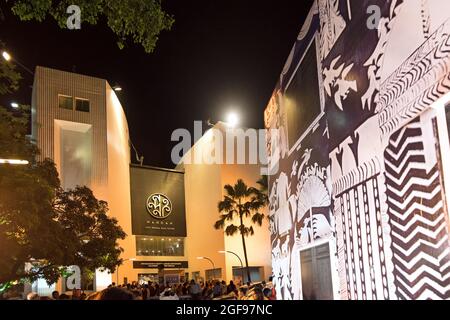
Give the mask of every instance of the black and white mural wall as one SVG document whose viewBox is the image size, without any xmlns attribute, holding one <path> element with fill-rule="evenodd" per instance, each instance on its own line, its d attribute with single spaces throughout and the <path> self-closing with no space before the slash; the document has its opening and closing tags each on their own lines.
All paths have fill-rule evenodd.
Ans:
<svg viewBox="0 0 450 320">
<path fill-rule="evenodd" d="M 450 181 L 450 156 L 448 122 L 450 113 L 450 3 L 437 0 L 316 0 L 289 57 L 265 114 L 266 126 L 268 130 L 267 146 L 272 174 L 269 178 L 273 266 L 278 299 L 450 299 L 450 229 L 448 208 Z"/>
</svg>

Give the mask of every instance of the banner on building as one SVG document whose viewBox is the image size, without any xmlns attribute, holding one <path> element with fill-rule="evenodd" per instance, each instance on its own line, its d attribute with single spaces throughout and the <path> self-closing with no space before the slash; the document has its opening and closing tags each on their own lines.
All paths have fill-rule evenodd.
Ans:
<svg viewBox="0 0 450 320">
<path fill-rule="evenodd" d="M 131 166 L 130 171 L 132 223 L 132 234 L 137 235 L 168 236 L 173 236 L 186 237 L 185 199 L 184 194 L 184 174 L 181 172 L 156 168 Z"/>
</svg>

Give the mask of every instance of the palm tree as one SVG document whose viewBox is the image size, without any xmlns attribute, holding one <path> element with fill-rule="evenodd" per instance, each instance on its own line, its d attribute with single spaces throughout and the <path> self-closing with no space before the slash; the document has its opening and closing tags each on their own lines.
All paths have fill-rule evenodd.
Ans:
<svg viewBox="0 0 450 320">
<path fill-rule="evenodd" d="M 259 212 L 266 204 L 266 198 L 261 190 L 256 188 L 247 186 L 242 179 L 239 179 L 234 186 L 226 185 L 224 187 L 226 193 L 223 200 L 219 202 L 218 207 L 220 218 L 214 225 L 215 229 L 224 229 L 226 236 L 232 236 L 239 232 L 241 236 L 244 254 L 248 280 L 251 281 L 245 238 L 254 235 L 254 231 L 253 226 L 247 226 L 245 223 L 245 218 L 250 219 L 252 223 L 261 226 L 265 215 Z M 238 219 L 239 225 L 232 224 L 235 219 Z"/>
</svg>

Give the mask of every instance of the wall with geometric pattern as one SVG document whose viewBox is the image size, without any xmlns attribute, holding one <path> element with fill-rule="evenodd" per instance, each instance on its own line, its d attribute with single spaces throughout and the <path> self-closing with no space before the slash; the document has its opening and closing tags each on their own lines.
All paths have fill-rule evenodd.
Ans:
<svg viewBox="0 0 450 320">
<path fill-rule="evenodd" d="M 265 123 L 267 131 L 267 150 L 271 172 L 269 179 L 273 275 L 279 299 L 431 299 L 450 299 L 450 228 L 448 206 L 450 195 L 450 148 L 448 126 L 450 122 L 450 3 L 439 0 L 316 0 L 289 56 L 265 113 Z M 304 260 L 304 252 L 328 245 L 331 295 L 311 294 L 311 288 L 323 288 Z"/>
</svg>

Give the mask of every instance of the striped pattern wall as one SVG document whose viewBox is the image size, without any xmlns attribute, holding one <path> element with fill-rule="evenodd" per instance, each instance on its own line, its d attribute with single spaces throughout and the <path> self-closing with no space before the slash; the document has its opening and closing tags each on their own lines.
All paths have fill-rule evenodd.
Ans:
<svg viewBox="0 0 450 320">
<path fill-rule="evenodd" d="M 95 191 L 95 187 L 106 186 L 108 181 L 107 131 L 106 102 L 106 81 L 101 79 L 91 77 L 37 66 L 34 80 L 32 104 L 33 138 L 37 140 L 37 144 L 41 152 L 40 159 L 49 158 L 56 161 L 55 148 L 55 119 L 92 125 L 92 134 L 93 138 L 92 145 L 92 175 L 91 186 Z M 84 112 L 62 109 L 58 107 L 58 94 L 87 99 L 90 101 L 90 112 Z"/>
<path fill-rule="evenodd" d="M 450 247 L 440 181 L 440 174 L 437 163 L 429 169 L 426 164 L 426 154 L 424 150 L 424 140 L 420 118 L 417 118 L 391 136 L 388 146 L 385 151 L 385 159 L 388 213 L 392 239 L 391 246 L 393 253 L 394 273 L 397 295 L 399 299 L 444 299 L 450 297 Z"/>
<path fill-rule="evenodd" d="M 381 170 L 378 159 L 372 159 L 347 174 L 333 184 L 335 207 L 338 259 L 340 263 L 341 295 L 342 299 L 359 300 L 370 300 L 389 299 L 388 280 L 388 274 L 386 263 L 385 237 L 384 239 L 381 206 L 381 191 Z"/>
</svg>

